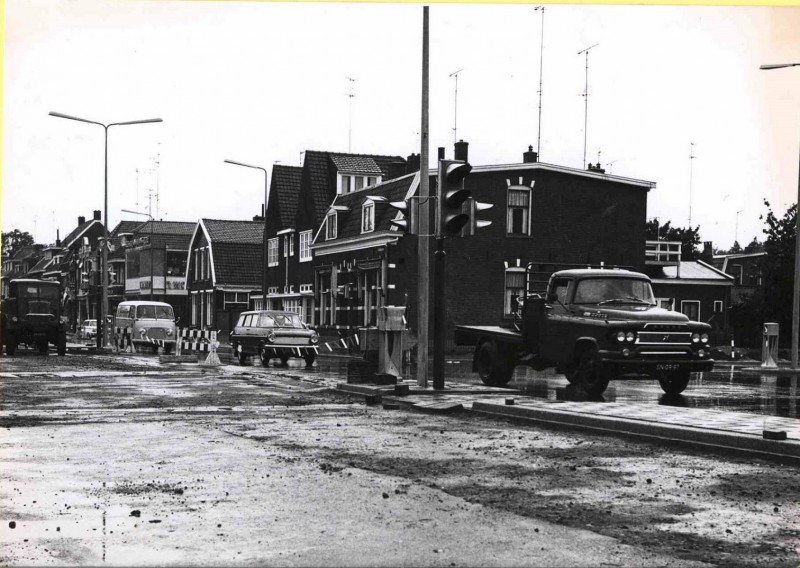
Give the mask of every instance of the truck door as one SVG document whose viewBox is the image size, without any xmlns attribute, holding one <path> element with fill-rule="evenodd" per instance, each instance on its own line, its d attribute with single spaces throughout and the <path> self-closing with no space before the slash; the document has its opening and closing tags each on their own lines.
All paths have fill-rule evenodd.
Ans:
<svg viewBox="0 0 800 568">
<path fill-rule="evenodd" d="M 567 278 L 556 278 L 551 281 L 547 294 L 543 319 L 541 323 L 539 340 L 540 346 L 540 355 L 547 360 L 556 361 L 563 360 L 564 354 L 572 348 L 567 345 L 568 341 L 567 332 L 569 324 L 569 311 L 566 306 L 568 302 L 568 293 L 570 289 L 571 280 Z"/>
</svg>

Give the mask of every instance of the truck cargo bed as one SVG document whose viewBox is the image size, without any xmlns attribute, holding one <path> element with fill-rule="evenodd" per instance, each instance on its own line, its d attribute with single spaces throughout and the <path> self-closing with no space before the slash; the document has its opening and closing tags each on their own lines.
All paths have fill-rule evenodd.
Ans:
<svg viewBox="0 0 800 568">
<path fill-rule="evenodd" d="M 507 343 L 521 344 L 523 341 L 521 333 L 515 329 L 498 326 L 483 326 L 459 325 L 455 327 L 455 335 L 454 339 L 456 345 L 475 345 L 482 338 L 492 338 L 499 339 Z"/>
</svg>

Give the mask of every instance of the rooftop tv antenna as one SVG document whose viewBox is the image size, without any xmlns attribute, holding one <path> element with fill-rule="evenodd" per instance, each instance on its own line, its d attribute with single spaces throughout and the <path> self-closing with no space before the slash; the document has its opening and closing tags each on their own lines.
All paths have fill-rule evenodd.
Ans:
<svg viewBox="0 0 800 568">
<path fill-rule="evenodd" d="M 457 138 L 457 110 L 458 88 L 458 74 L 464 69 L 462 68 L 450 74 L 449 77 L 453 77 L 455 81 L 454 100 L 454 126 L 453 128 L 454 138 L 453 140 L 455 145 Z"/>
<path fill-rule="evenodd" d="M 588 47 L 578 52 L 578 55 L 585 54 L 585 90 L 583 96 L 585 100 L 585 112 L 584 135 L 583 167 L 586 168 L 586 158 L 587 138 L 588 116 L 588 87 L 589 51 L 600 44 L 599 43 Z"/>
<path fill-rule="evenodd" d="M 542 116 L 543 70 L 543 56 L 544 34 L 544 24 L 545 6 L 536 6 L 533 11 L 541 11 L 541 29 L 540 58 L 539 81 L 539 94 L 537 138 L 537 152 L 538 160 L 541 161 L 541 153 L 540 149 L 541 145 L 541 120 Z"/>
<path fill-rule="evenodd" d="M 690 154 L 689 159 L 690 163 L 689 196 L 689 215 L 688 219 L 689 227 L 690 229 L 692 226 L 692 206 L 693 184 L 693 161 L 695 157 L 693 153 L 694 143 L 690 141 Z"/>
<path fill-rule="evenodd" d="M 156 218 L 159 218 L 160 198 L 160 143 L 159 141 L 158 146 L 157 156 L 155 161 L 156 177 Z"/>
<path fill-rule="evenodd" d="M 354 85 L 353 85 L 356 80 L 356 78 L 346 77 L 349 83 L 349 91 L 347 95 L 349 107 L 348 112 L 348 119 L 349 123 L 348 130 L 348 153 L 352 152 L 352 99 L 356 96 L 353 92 Z"/>
</svg>

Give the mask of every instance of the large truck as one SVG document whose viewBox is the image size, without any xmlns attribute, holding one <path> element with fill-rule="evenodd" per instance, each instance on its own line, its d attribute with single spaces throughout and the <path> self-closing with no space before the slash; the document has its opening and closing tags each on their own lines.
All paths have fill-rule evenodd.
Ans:
<svg viewBox="0 0 800 568">
<path fill-rule="evenodd" d="M 18 345 L 25 344 L 37 347 L 41 353 L 47 354 L 50 344 L 56 345 L 58 355 L 64 355 L 66 351 L 66 323 L 62 316 L 60 284 L 54 281 L 27 279 L 14 279 L 9 282 L 8 296 L 2 300 L 0 311 L 0 343 L 5 345 L 7 355 L 14 355 Z"/>
<path fill-rule="evenodd" d="M 568 268 L 564 265 L 531 262 L 526 267 L 526 287 L 523 295 L 513 299 L 517 305 L 515 322 L 509 326 L 456 325 L 455 339 L 456 345 L 474 345 L 473 369 L 488 386 L 502 386 L 509 382 L 517 365 L 526 364 L 538 370 L 554 367 L 565 375 L 569 383 L 577 385 L 593 396 L 601 396 L 612 379 L 656 379 L 666 394 L 677 395 L 687 387 L 692 372 L 710 371 L 714 364 L 709 343 L 710 325 L 689 320 L 686 315 L 658 307 L 653 294 L 650 278 L 644 274 L 615 267 Z"/>
</svg>

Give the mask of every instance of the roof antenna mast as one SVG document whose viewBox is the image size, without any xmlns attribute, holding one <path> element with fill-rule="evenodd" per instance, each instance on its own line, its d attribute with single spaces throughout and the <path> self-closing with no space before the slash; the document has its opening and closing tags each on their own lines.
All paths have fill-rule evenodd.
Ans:
<svg viewBox="0 0 800 568">
<path fill-rule="evenodd" d="M 349 107 L 348 120 L 349 118 L 348 135 L 348 153 L 351 153 L 352 149 L 351 147 L 352 139 L 352 99 L 356 96 L 353 92 L 354 85 L 352 84 L 357 80 L 354 78 L 346 77 L 349 83 L 349 92 L 346 96 L 348 97 Z"/>
<path fill-rule="evenodd" d="M 538 92 L 539 96 L 537 138 L 537 152 L 538 160 L 541 161 L 541 120 L 542 116 L 543 70 L 543 56 L 544 34 L 544 24 L 545 6 L 535 6 L 534 11 L 541 10 L 541 32 L 540 55 L 539 92 Z"/>
<path fill-rule="evenodd" d="M 584 136 L 583 168 L 586 169 L 586 159 L 587 137 L 588 115 L 588 71 L 589 67 L 588 60 L 590 50 L 598 45 L 598 43 L 584 49 L 578 52 L 578 55 L 585 54 L 585 90 L 583 96 L 585 100 L 585 113 Z"/>
<path fill-rule="evenodd" d="M 450 74 L 449 77 L 453 77 L 455 81 L 454 104 L 454 125 L 453 129 L 454 135 L 454 145 L 457 141 L 457 110 L 458 88 L 458 74 L 464 69 L 462 68 Z"/>
<path fill-rule="evenodd" d="M 690 141 L 690 154 L 689 158 L 690 162 L 689 197 L 689 217 L 688 219 L 689 225 L 690 230 L 692 226 L 692 204 L 693 182 L 693 161 L 695 158 L 693 151 L 694 143 Z"/>
</svg>

